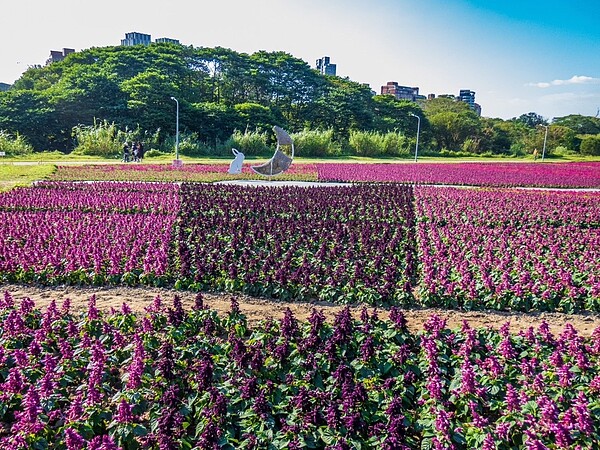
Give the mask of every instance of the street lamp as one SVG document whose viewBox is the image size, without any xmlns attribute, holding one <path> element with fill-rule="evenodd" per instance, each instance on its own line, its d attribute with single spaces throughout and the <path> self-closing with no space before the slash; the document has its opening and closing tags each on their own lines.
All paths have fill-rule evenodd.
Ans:
<svg viewBox="0 0 600 450">
<path fill-rule="evenodd" d="M 176 155 L 176 160 L 178 160 L 179 138 L 179 104 L 178 100 L 174 97 L 170 97 L 171 99 L 172 100 L 176 102 L 176 143 L 175 147 Z"/>
<path fill-rule="evenodd" d="M 546 144 L 547 140 L 548 130 L 548 125 L 544 125 L 545 129 L 545 133 L 543 145 L 542 160 L 543 161 L 545 157 Z"/>
<path fill-rule="evenodd" d="M 410 116 L 416 117 L 418 121 L 417 135 L 416 139 L 415 156 L 415 162 L 417 162 L 418 154 L 419 137 L 420 129 L 420 116 L 410 113 Z"/>
</svg>

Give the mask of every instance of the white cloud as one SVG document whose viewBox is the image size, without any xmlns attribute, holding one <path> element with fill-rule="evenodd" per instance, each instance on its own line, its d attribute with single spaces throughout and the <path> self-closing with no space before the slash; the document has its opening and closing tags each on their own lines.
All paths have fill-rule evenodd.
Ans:
<svg viewBox="0 0 600 450">
<path fill-rule="evenodd" d="M 544 82 L 530 83 L 527 85 L 542 88 L 547 88 L 553 86 L 573 85 L 590 84 L 600 84 L 600 78 L 596 78 L 587 76 L 578 76 L 576 75 L 567 80 L 561 80 L 557 79 L 550 82 Z"/>
</svg>

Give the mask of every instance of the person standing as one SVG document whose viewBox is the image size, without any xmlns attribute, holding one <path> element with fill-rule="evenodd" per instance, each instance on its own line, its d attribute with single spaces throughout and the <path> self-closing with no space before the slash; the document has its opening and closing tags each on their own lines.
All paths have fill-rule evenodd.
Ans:
<svg viewBox="0 0 600 450">
<path fill-rule="evenodd" d="M 139 152 L 138 143 L 136 142 L 135 141 L 132 145 L 133 161 L 135 162 L 139 162 Z"/>
<path fill-rule="evenodd" d="M 145 150 L 144 149 L 143 143 L 141 142 L 142 141 L 138 142 L 138 154 L 140 162 L 143 160 Z"/>
<path fill-rule="evenodd" d="M 129 163 L 129 143 L 127 142 L 125 142 L 123 146 L 123 162 L 127 163 L 128 161 Z"/>
</svg>

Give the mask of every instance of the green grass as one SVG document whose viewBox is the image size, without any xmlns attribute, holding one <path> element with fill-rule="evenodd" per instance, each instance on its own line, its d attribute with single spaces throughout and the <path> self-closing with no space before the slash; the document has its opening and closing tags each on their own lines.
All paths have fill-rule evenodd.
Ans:
<svg viewBox="0 0 600 450">
<path fill-rule="evenodd" d="M 56 170 L 56 166 L 52 164 L 36 164 L 20 165 L 1 163 L 0 166 L 0 191 L 12 189 L 13 187 L 18 186 L 30 185 L 33 181 L 43 179 L 49 176 Z"/>
</svg>

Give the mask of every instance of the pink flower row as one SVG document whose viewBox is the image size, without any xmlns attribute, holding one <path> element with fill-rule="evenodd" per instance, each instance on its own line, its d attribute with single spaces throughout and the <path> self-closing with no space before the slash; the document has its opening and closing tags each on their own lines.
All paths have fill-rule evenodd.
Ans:
<svg viewBox="0 0 600 450">
<path fill-rule="evenodd" d="M 318 164 L 319 181 L 400 182 L 404 183 L 435 184 L 514 187 L 515 186 L 600 188 L 600 162 L 548 163 L 524 163 L 520 162 L 504 163 L 425 163 L 413 163 L 366 164 L 340 163 Z"/>
</svg>

